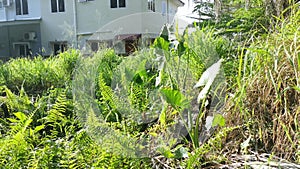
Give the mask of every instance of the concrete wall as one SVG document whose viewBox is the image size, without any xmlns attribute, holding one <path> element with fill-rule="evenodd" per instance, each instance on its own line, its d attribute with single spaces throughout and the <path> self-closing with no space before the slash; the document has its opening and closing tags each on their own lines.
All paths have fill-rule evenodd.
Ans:
<svg viewBox="0 0 300 169">
<path fill-rule="evenodd" d="M 16 8 L 15 1 L 12 2 L 10 6 L 4 7 L 0 9 L 0 21 L 9 21 L 20 20 L 24 20 L 32 18 L 36 18 L 41 17 L 41 7 L 40 9 L 41 0 L 28 0 L 28 15 L 16 15 Z"/>
<path fill-rule="evenodd" d="M 10 44 L 11 42 L 10 48 L 12 57 L 13 56 L 18 56 L 17 50 L 18 52 L 17 46 L 16 44 L 24 42 L 28 42 L 32 51 L 33 55 L 38 55 L 41 51 L 41 36 L 40 25 L 38 24 L 29 24 L 27 25 L 23 25 L 9 26 L 9 30 L 10 34 L 9 33 L 10 39 Z M 32 41 L 24 40 L 24 33 L 26 33 L 27 32 L 36 32 L 37 38 L 37 39 Z"/>
<path fill-rule="evenodd" d="M 44 50 L 43 55 L 52 55 L 53 43 L 58 42 L 68 42 L 68 46 L 79 47 L 83 47 L 88 39 L 97 31 L 110 31 L 111 35 L 110 36 L 112 39 L 115 35 L 122 34 L 147 33 L 154 35 L 155 33 L 159 33 L 161 26 L 168 21 L 172 24 L 173 17 L 173 13 L 175 14 L 178 4 L 173 3 L 178 0 L 156 0 L 156 13 L 150 14 L 151 13 L 148 9 L 148 0 L 126 0 L 126 8 L 111 8 L 109 0 L 102 1 L 98 0 L 85 2 L 81 3 L 76 0 L 65 0 L 65 11 L 63 12 L 51 13 L 51 0 L 28 0 L 28 5 L 29 15 L 16 15 L 15 2 L 10 7 L 4 7 L 0 9 L 0 37 L 4 37 L 0 42 L 0 49 L 8 43 L 15 41 L 21 41 L 16 37 L 22 37 L 25 31 L 30 31 L 30 26 L 26 24 L 27 20 L 35 20 L 41 17 L 40 25 L 40 29 L 33 28 L 33 30 L 40 34 L 38 41 L 40 43 L 39 48 L 34 50 L 39 51 Z M 7 30 L 14 32 L 8 40 L 5 34 L 6 28 L 2 25 L 14 25 L 15 23 L 5 21 L 19 21 L 15 24 L 25 24 L 23 31 L 21 26 L 16 25 Z M 166 15 L 162 15 L 163 12 L 172 12 L 168 19 Z M 0 51 L 0 55 L 4 54 L 6 55 L 5 51 Z M 163 9 L 163 4 L 169 9 Z M 7 54 L 12 54 L 13 49 Z M 169 5 L 166 4 L 168 1 Z"/>
<path fill-rule="evenodd" d="M 18 25 L 4 26 L 0 27 L 0 56 L 3 57 L 15 57 L 19 56 L 18 49 L 18 44 L 24 44 L 24 43 L 28 44 L 31 50 L 33 55 L 37 55 L 40 54 L 42 46 L 41 45 L 41 36 L 40 25 L 38 24 L 28 24 L 24 25 Z M 35 32 L 37 37 L 36 39 L 31 41 L 29 40 L 25 40 L 24 37 L 24 33 L 26 33 L 27 32 Z"/>
<path fill-rule="evenodd" d="M 0 27 L 0 58 L 5 57 L 6 57 L 10 56 L 9 45 L 9 37 L 8 28 L 7 26 L 4 26 Z"/>
<path fill-rule="evenodd" d="M 69 45 L 74 45 L 76 36 L 74 24 L 74 1 L 77 1 L 75 0 L 65 0 L 65 12 L 61 12 L 53 13 L 51 11 L 51 1 L 49 0 L 41 0 L 41 13 L 42 19 L 41 23 L 42 43 L 44 53 L 42 54 L 47 55 L 51 55 L 52 53 L 52 46 L 50 42 L 61 41 L 68 41 Z"/>
</svg>

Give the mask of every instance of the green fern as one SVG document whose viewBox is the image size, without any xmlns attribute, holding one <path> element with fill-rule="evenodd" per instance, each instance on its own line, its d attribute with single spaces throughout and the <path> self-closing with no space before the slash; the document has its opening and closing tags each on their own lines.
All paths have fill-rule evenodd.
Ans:
<svg viewBox="0 0 300 169">
<path fill-rule="evenodd" d="M 187 161 L 187 167 L 188 169 L 201 167 L 202 163 L 203 162 L 216 161 L 224 160 L 225 156 L 224 158 L 220 153 L 222 149 L 222 143 L 221 145 L 223 139 L 226 138 L 227 134 L 236 129 L 240 128 L 242 126 L 236 126 L 234 127 L 225 127 L 220 130 L 215 136 L 209 139 L 207 143 L 204 144 L 195 150 L 193 154 Z"/>
<path fill-rule="evenodd" d="M 117 110 L 117 100 L 114 96 L 112 89 L 108 86 L 106 85 L 105 80 L 103 76 L 103 73 L 100 73 L 98 77 L 98 91 L 97 95 L 99 99 L 99 104 L 101 112 L 105 119 L 105 121 L 113 121 L 115 122 L 121 120 L 121 116 Z"/>
<path fill-rule="evenodd" d="M 66 128 L 70 121 L 65 115 L 67 111 L 67 106 L 68 102 L 66 94 L 66 92 L 64 89 L 58 96 L 55 102 L 47 112 L 46 111 L 47 116 L 42 119 L 44 119 L 44 123 L 46 126 L 46 132 L 51 132 L 49 133 L 53 136 L 64 136 L 66 133 Z"/>
</svg>

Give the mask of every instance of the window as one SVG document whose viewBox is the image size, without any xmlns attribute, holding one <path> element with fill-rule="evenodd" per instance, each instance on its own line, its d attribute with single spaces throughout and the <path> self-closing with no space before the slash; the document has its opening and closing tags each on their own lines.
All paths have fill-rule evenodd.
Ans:
<svg viewBox="0 0 300 169">
<path fill-rule="evenodd" d="M 26 0 L 17 0 L 15 1 L 16 7 L 16 15 L 27 15 L 28 13 L 28 1 Z"/>
<path fill-rule="evenodd" d="M 97 52 L 99 49 L 99 44 L 96 42 L 92 42 L 90 45 L 91 49 L 93 52 Z"/>
<path fill-rule="evenodd" d="M 126 7 L 126 0 L 110 0 L 111 4 L 111 8 L 122 8 Z"/>
<path fill-rule="evenodd" d="M 15 55 L 19 56 L 28 57 L 26 56 L 31 56 L 32 54 L 32 52 L 30 48 L 30 43 L 28 42 L 16 42 L 14 43 L 13 44 L 13 48 L 15 51 L 16 52 Z"/>
<path fill-rule="evenodd" d="M 51 12 L 54 13 L 61 12 L 65 12 L 65 5 L 64 0 L 51 0 Z"/>
<path fill-rule="evenodd" d="M 20 45 L 19 48 L 19 55 L 22 56 L 30 56 L 31 55 L 31 51 L 28 46 L 29 45 Z"/>
<path fill-rule="evenodd" d="M 67 43 L 62 42 L 60 43 L 53 43 L 53 49 L 54 55 L 58 55 L 58 54 L 67 50 Z"/>
<path fill-rule="evenodd" d="M 150 10 L 154 12 L 155 12 L 155 0 L 148 0 L 148 10 Z"/>
</svg>

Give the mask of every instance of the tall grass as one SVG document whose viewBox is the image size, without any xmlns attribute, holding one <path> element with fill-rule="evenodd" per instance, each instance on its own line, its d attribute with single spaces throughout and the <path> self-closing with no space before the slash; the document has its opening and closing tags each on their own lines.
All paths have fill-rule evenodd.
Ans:
<svg viewBox="0 0 300 169">
<path fill-rule="evenodd" d="M 228 106 L 228 125 L 247 124 L 245 128 L 239 131 L 244 134 L 232 133 L 231 137 L 235 137 L 234 147 L 238 150 L 241 142 L 250 138 L 250 146 L 249 150 L 259 152 L 268 152 L 283 158 L 299 162 L 299 152 L 300 130 L 299 125 L 300 117 L 299 113 L 300 103 L 299 83 L 300 63 L 300 48 L 299 37 L 300 29 L 299 24 L 300 12 L 296 10 L 288 20 L 283 20 L 278 23 L 276 31 L 270 33 L 265 37 L 257 38 L 249 47 L 244 49 L 242 53 L 239 57 L 239 74 L 237 77 L 237 88 Z"/>
</svg>

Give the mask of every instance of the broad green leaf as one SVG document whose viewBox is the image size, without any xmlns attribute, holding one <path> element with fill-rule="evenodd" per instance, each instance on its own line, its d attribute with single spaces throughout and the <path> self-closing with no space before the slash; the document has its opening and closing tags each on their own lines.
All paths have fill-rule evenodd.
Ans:
<svg viewBox="0 0 300 169">
<path fill-rule="evenodd" d="M 169 51 L 169 47 L 170 43 L 163 38 L 161 37 L 157 37 L 159 38 L 155 39 L 154 43 L 154 47 L 156 47 L 163 50 L 168 51 Z"/>
<path fill-rule="evenodd" d="M 175 155 L 170 151 L 172 150 L 167 150 L 163 152 L 163 156 L 165 156 L 167 158 L 173 158 Z"/>
<path fill-rule="evenodd" d="M 225 126 L 225 118 L 220 114 L 215 114 L 214 117 L 212 124 L 212 127 L 214 127 L 218 125 L 222 127 L 223 126 Z"/>
<path fill-rule="evenodd" d="M 184 108 L 182 107 L 186 107 L 188 104 L 188 102 L 184 95 L 178 90 L 174 90 L 167 88 L 163 88 L 165 89 L 161 89 L 161 92 L 163 96 L 167 103 L 171 104 L 172 107 L 176 109 L 179 107 Z"/>
<path fill-rule="evenodd" d="M 164 157 L 169 158 L 173 158 L 175 156 L 168 147 L 160 147 L 157 149 Z"/>
<path fill-rule="evenodd" d="M 182 158 L 188 158 L 188 152 L 186 148 L 182 147 L 181 147 L 175 151 L 175 158 L 179 159 Z"/>
</svg>

